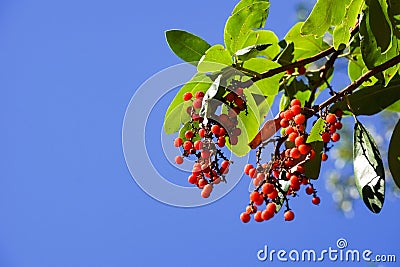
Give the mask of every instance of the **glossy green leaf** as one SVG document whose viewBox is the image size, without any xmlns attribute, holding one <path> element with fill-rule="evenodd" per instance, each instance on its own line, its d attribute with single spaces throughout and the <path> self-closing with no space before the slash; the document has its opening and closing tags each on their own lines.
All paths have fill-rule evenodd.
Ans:
<svg viewBox="0 0 400 267">
<path fill-rule="evenodd" d="M 276 60 L 279 64 L 284 65 L 286 65 L 292 63 L 294 58 L 294 43 L 292 42 L 288 42 L 284 48 L 283 46 L 283 49 L 281 53 L 278 56 Z M 286 41 L 283 42 L 286 43 Z"/>
<path fill-rule="evenodd" d="M 258 51 L 257 56 L 264 56 L 272 60 L 280 51 L 279 43 L 278 45 L 279 40 L 275 33 L 271 31 L 267 30 L 251 30 L 247 36 L 242 48 L 258 44 L 269 44 L 271 45 L 264 50 Z"/>
<path fill-rule="evenodd" d="M 387 41 L 380 41 L 376 38 L 384 38 L 379 36 L 375 36 L 372 28 L 378 28 L 379 25 L 372 26 L 370 17 L 374 13 L 370 14 L 370 8 L 366 8 L 360 24 L 360 44 L 362 56 L 364 62 L 368 69 L 371 69 L 391 59 L 399 54 L 398 40 L 394 35 L 390 35 L 391 41 L 387 51 L 382 51 L 387 45 Z M 377 78 L 385 80 L 385 84 L 388 84 L 397 72 L 399 68 L 399 64 L 387 69 L 381 74 L 376 75 Z M 379 24 L 379 22 L 374 22 L 374 24 Z M 379 31 L 379 29 L 375 29 L 375 31 Z M 382 22 L 383 25 L 387 22 Z"/>
<path fill-rule="evenodd" d="M 268 15 L 270 3 L 266 1 L 258 1 L 247 4 L 238 10 L 229 17 L 225 25 L 224 34 L 224 42 L 227 49 L 230 53 L 232 55 L 237 51 L 244 47 L 248 35 L 255 29 L 264 27 L 266 19 Z"/>
<path fill-rule="evenodd" d="M 269 96 L 273 96 L 277 94 L 279 89 L 279 80 L 283 77 L 284 73 L 280 73 L 278 74 L 258 81 L 254 83 L 254 85 L 249 88 L 251 92 L 256 93 L 262 92 L 263 95 Z M 274 68 L 280 67 L 280 64 L 273 61 L 262 58 L 254 58 L 249 60 L 244 63 L 244 68 L 252 70 L 261 73 Z"/>
<path fill-rule="evenodd" d="M 385 192 L 385 174 L 382 160 L 376 144 L 372 136 L 362 124 L 357 119 L 354 129 L 354 138 L 353 155 L 354 173 L 356 185 L 361 197 L 366 205 L 372 212 L 377 213 L 381 211 L 384 202 Z"/>
<path fill-rule="evenodd" d="M 400 38 L 400 1 L 396 0 L 387 0 L 388 8 L 388 13 L 389 19 L 392 25 L 393 34 L 398 38 Z"/>
<path fill-rule="evenodd" d="M 312 179 L 318 179 L 320 171 L 322 158 L 321 156 L 324 145 L 324 142 L 320 141 L 316 141 L 311 143 L 312 148 L 315 152 L 315 157 L 304 164 L 305 172 L 305 176 L 308 177 Z"/>
<path fill-rule="evenodd" d="M 190 63 L 196 66 L 197 63 L 210 46 L 208 43 L 199 37 L 191 33 L 181 30 L 169 30 L 165 32 L 165 33 L 168 44 L 173 52 L 179 57 L 185 61 Z"/>
<path fill-rule="evenodd" d="M 312 143 L 318 141 L 322 141 L 321 133 L 323 132 L 325 124 L 325 121 L 321 118 L 319 118 L 315 123 L 313 126 L 307 139 L 307 143 Z"/>
<path fill-rule="evenodd" d="M 345 7 L 349 5 L 350 0 L 318 0 L 313 9 L 311 13 L 305 22 L 301 29 L 301 34 L 306 35 L 313 35 L 317 37 L 322 37 L 331 25 L 336 25 L 341 23 L 342 19 L 345 14 Z"/>
<path fill-rule="evenodd" d="M 386 88 L 381 84 L 377 84 L 372 86 L 366 87 L 359 90 L 348 96 L 349 103 L 355 115 L 372 115 L 380 112 L 388 107 L 400 99 L 400 81 L 392 81 Z M 344 111 L 349 111 L 349 109 L 346 100 L 341 100 L 343 101 L 338 102 L 331 107 L 330 111 L 333 112 L 338 108 Z"/>
<path fill-rule="evenodd" d="M 392 39 L 392 31 L 390 23 L 388 20 L 387 11 L 387 4 L 385 0 L 366 0 L 366 5 L 368 6 L 367 11 L 368 12 L 367 16 L 369 20 L 368 23 L 370 29 L 375 38 L 376 42 L 378 48 L 380 48 L 381 53 L 385 53 L 390 47 Z"/>
<path fill-rule="evenodd" d="M 257 2 L 268 2 L 269 4 L 269 0 L 241 0 L 235 7 L 232 13 L 233 14 L 237 13 L 239 11 L 244 8 L 252 5 Z"/>
<path fill-rule="evenodd" d="M 312 35 L 305 36 L 300 33 L 300 30 L 303 24 L 301 21 L 292 27 L 287 34 L 284 39 L 288 42 L 294 42 L 294 60 L 302 58 L 306 58 L 317 54 L 325 49 L 329 48 L 329 45 L 325 43 L 321 37 L 315 39 Z"/>
<path fill-rule="evenodd" d="M 198 73 L 178 91 L 178 92 L 168 108 L 164 118 L 164 129 L 167 134 L 171 134 L 177 132 L 181 126 L 181 122 L 182 112 L 184 112 L 186 107 L 184 103 L 183 96 L 186 92 L 192 92 L 193 94 L 198 91 L 205 92 L 209 88 L 212 83 L 211 79 L 204 74 Z"/>
<path fill-rule="evenodd" d="M 350 0 L 348 4 L 348 5 L 345 6 L 345 13 L 343 17 L 342 22 L 338 24 L 335 28 L 333 32 L 333 41 L 335 49 L 338 50 L 340 45 L 342 44 L 347 45 L 347 44 L 350 40 L 350 29 L 352 29 L 355 25 L 356 24 L 358 15 L 361 11 L 362 7 L 364 3 L 364 0 Z"/>
<path fill-rule="evenodd" d="M 197 70 L 200 72 L 213 72 L 218 71 L 228 66 L 232 66 L 232 58 L 228 51 L 222 46 L 222 45 L 218 44 L 209 48 L 201 58 L 198 63 Z"/>
<path fill-rule="evenodd" d="M 368 68 L 366 67 L 364 62 L 362 58 L 360 47 L 356 47 L 353 51 L 352 56 L 349 61 L 348 66 L 348 73 L 349 77 L 352 82 L 354 81 L 360 77 L 368 71 Z M 377 78 L 373 77 L 372 77 L 361 85 L 365 86 L 369 86 L 374 84 L 377 82 Z"/>
<path fill-rule="evenodd" d="M 391 137 L 390 144 L 389 143 L 388 158 L 389 168 L 393 178 L 397 186 L 400 188 L 400 120 L 399 120 L 395 127 Z"/>
</svg>

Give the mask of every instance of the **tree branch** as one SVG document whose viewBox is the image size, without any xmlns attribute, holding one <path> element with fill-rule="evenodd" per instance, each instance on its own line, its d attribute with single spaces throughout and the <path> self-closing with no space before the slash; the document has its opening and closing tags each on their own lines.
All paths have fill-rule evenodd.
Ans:
<svg viewBox="0 0 400 267">
<path fill-rule="evenodd" d="M 318 111 L 319 111 L 327 107 L 338 100 L 339 99 L 351 93 L 360 86 L 371 77 L 399 63 L 400 63 L 400 55 L 398 55 L 386 62 L 382 63 L 382 64 L 375 67 L 367 72 L 349 85 L 345 88 L 319 105 L 318 107 Z"/>
</svg>

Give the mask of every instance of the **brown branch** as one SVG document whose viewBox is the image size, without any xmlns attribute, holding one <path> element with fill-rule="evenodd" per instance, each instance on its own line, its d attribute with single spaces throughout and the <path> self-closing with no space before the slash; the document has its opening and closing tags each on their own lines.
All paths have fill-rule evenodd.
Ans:
<svg viewBox="0 0 400 267">
<path fill-rule="evenodd" d="M 349 85 L 345 88 L 319 105 L 318 107 L 318 111 L 317 112 L 327 107 L 338 100 L 339 99 L 351 93 L 360 86 L 371 77 L 399 63 L 400 63 L 400 55 L 398 55 L 388 61 L 381 64 L 375 67 L 367 72 Z"/>
</svg>

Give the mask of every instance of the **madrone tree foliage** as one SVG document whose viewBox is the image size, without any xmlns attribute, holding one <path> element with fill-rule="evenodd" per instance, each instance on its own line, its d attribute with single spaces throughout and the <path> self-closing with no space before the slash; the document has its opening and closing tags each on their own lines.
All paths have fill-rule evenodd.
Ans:
<svg viewBox="0 0 400 267">
<path fill-rule="evenodd" d="M 370 116 L 385 110 L 400 112 L 400 38 L 400 2 L 396 0 L 318 0 L 307 19 L 294 25 L 287 33 L 283 40 L 279 40 L 273 31 L 263 29 L 268 15 L 270 4 L 268 0 L 242 0 L 234 8 L 224 27 L 224 44 L 211 45 L 196 35 L 182 30 L 170 30 L 165 33 L 167 41 L 174 54 L 197 67 L 197 73 L 179 91 L 171 103 L 165 115 L 164 129 L 167 134 L 179 133 L 173 144 L 181 148 L 182 154 L 176 156 L 175 161 L 179 165 L 188 157 L 194 160 L 192 173 L 187 182 L 199 188 L 204 199 L 209 197 L 215 186 L 222 186 L 229 178 L 229 166 L 233 164 L 225 154 L 227 149 L 238 156 L 244 156 L 252 149 L 256 150 L 256 157 L 252 163 L 243 166 L 245 174 L 251 178 L 254 185 L 248 203 L 240 217 L 244 223 L 253 219 L 258 222 L 272 219 L 283 207 L 284 219 L 289 221 L 294 219 L 294 214 L 289 205 L 289 199 L 295 197 L 300 189 L 310 196 L 313 204 L 317 205 L 321 202 L 313 183 L 319 176 L 321 163 L 328 160 L 329 152 L 335 142 L 340 142 L 343 116 L 354 117 L 353 144 L 353 159 L 355 184 L 367 208 L 376 214 L 381 211 L 385 197 L 385 174 L 383 160 L 387 160 L 390 171 L 396 185 L 400 187 L 400 122 L 395 127 L 388 150 L 388 158 L 382 159 L 373 137 L 362 123 L 362 116 Z M 348 60 L 348 75 L 351 83 L 338 91 L 330 85 L 335 72 L 335 64 L 340 57 Z M 280 111 L 274 119 L 264 119 L 274 102 L 279 102 Z M 262 154 L 267 146 L 273 146 L 273 153 Z M 321 94 L 325 89 L 330 94 Z"/>
</svg>

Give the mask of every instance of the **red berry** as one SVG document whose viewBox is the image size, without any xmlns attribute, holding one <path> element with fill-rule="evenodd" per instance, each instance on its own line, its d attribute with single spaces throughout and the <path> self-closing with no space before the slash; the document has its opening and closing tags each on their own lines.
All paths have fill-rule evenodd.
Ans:
<svg viewBox="0 0 400 267">
<path fill-rule="evenodd" d="M 205 185 L 201 193 L 201 196 L 204 198 L 208 198 L 210 195 L 213 189 L 213 185 L 212 184 L 209 184 Z"/>
<path fill-rule="evenodd" d="M 202 139 L 204 137 L 206 132 L 205 129 L 204 130 L 203 128 L 199 130 L 199 135 Z"/>
<path fill-rule="evenodd" d="M 343 115 L 343 111 L 340 109 L 336 109 L 335 114 L 337 117 L 341 118 Z"/>
<path fill-rule="evenodd" d="M 295 131 L 293 127 L 290 126 L 285 129 L 285 134 L 288 135 L 294 132 Z"/>
<path fill-rule="evenodd" d="M 228 160 L 224 160 L 221 164 L 221 167 L 225 169 L 229 167 L 230 163 Z"/>
<path fill-rule="evenodd" d="M 225 98 L 228 102 L 232 102 L 234 101 L 236 97 L 235 93 L 231 92 L 229 92 L 225 97 Z"/>
<path fill-rule="evenodd" d="M 321 156 L 322 161 L 327 161 L 328 157 L 329 156 L 325 153 L 324 152 Z"/>
<path fill-rule="evenodd" d="M 191 139 L 194 135 L 194 133 L 190 130 L 189 130 L 185 132 L 185 135 L 186 139 Z"/>
<path fill-rule="evenodd" d="M 251 214 L 256 212 L 257 210 L 257 206 L 252 205 L 248 205 L 246 208 L 246 213 Z"/>
<path fill-rule="evenodd" d="M 183 142 L 182 138 L 179 138 L 179 137 L 175 139 L 174 142 L 174 146 L 176 147 L 180 147 L 181 146 Z"/>
<path fill-rule="evenodd" d="M 250 195 L 250 200 L 254 202 L 259 201 L 260 198 L 262 198 L 261 194 L 257 191 L 253 191 Z"/>
<path fill-rule="evenodd" d="M 341 130 L 343 125 L 342 124 L 341 122 L 337 121 L 337 123 L 336 121 L 334 125 L 337 130 Z"/>
<path fill-rule="evenodd" d="M 249 222 L 251 218 L 249 214 L 247 212 L 243 212 L 242 214 L 241 212 L 240 218 L 243 223 L 247 223 Z"/>
<path fill-rule="evenodd" d="M 195 99 L 193 102 L 193 107 L 197 109 L 201 108 L 202 106 L 202 100 L 200 99 Z"/>
<path fill-rule="evenodd" d="M 244 104 L 244 100 L 242 98 L 238 97 L 236 97 L 234 101 L 237 106 L 242 106 Z"/>
<path fill-rule="evenodd" d="M 182 164 L 183 162 L 184 161 L 182 156 L 176 156 L 175 159 L 176 164 Z"/>
<path fill-rule="evenodd" d="M 291 102 L 291 106 L 293 107 L 294 106 L 301 106 L 301 101 L 297 99 L 293 99 Z"/>
<path fill-rule="evenodd" d="M 198 183 L 198 187 L 200 188 L 204 188 L 204 185 L 205 187 L 208 183 L 209 182 L 205 179 L 203 178 L 199 180 Z"/>
<path fill-rule="evenodd" d="M 269 210 L 264 210 L 263 212 L 262 210 L 261 217 L 264 221 L 267 220 L 271 219 L 274 215 L 274 212 L 270 212 Z"/>
<path fill-rule="evenodd" d="M 226 131 L 225 128 L 221 127 L 220 126 L 220 130 L 218 135 L 221 136 L 221 137 L 226 135 Z"/>
<path fill-rule="evenodd" d="M 329 133 L 327 132 L 325 132 L 321 135 L 323 142 L 327 143 L 330 141 L 330 137 L 331 138 Z"/>
<path fill-rule="evenodd" d="M 296 132 L 292 132 L 288 137 L 289 141 L 294 142 L 295 142 L 296 138 L 298 137 L 298 133 Z"/>
<path fill-rule="evenodd" d="M 294 121 L 297 125 L 301 125 L 304 124 L 305 120 L 305 116 L 303 114 L 299 114 L 294 117 Z"/>
<path fill-rule="evenodd" d="M 305 191 L 306 191 L 306 194 L 310 195 L 314 193 L 314 188 L 312 186 L 308 186 Z"/>
<path fill-rule="evenodd" d="M 294 115 L 294 116 L 299 114 L 301 113 L 301 109 L 300 105 L 294 105 L 296 106 L 292 106 L 290 109 Z"/>
<path fill-rule="evenodd" d="M 203 144 L 202 141 L 198 140 L 194 143 L 194 148 L 197 150 L 201 150 L 203 148 Z"/>
<path fill-rule="evenodd" d="M 298 188 L 296 187 L 300 186 L 301 182 L 300 182 L 298 177 L 295 175 L 293 175 L 290 180 L 290 185 L 295 188 Z"/>
<path fill-rule="evenodd" d="M 305 141 L 303 136 L 298 136 L 295 140 L 295 144 L 298 148 L 301 144 L 305 143 L 303 142 Z"/>
<path fill-rule="evenodd" d="M 246 164 L 244 168 L 244 170 L 245 174 L 249 175 L 250 168 L 251 169 L 253 169 L 255 167 L 251 164 Z"/>
<path fill-rule="evenodd" d="M 292 221 L 294 218 L 294 213 L 290 210 L 289 210 L 284 213 L 284 217 L 285 221 Z"/>
<path fill-rule="evenodd" d="M 305 66 L 300 66 L 298 69 L 298 71 L 300 75 L 304 75 L 306 73 L 306 69 Z"/>
<path fill-rule="evenodd" d="M 306 144 L 302 144 L 298 146 L 298 148 L 301 154 L 304 155 L 308 154 L 310 151 L 311 150 L 311 146 Z"/>
<path fill-rule="evenodd" d="M 285 128 L 289 126 L 289 121 L 287 119 L 283 118 L 280 122 L 281 127 Z"/>
<path fill-rule="evenodd" d="M 256 168 L 253 168 L 249 170 L 249 174 L 250 178 L 255 178 L 256 176 L 256 172 L 257 172 Z"/>
<path fill-rule="evenodd" d="M 333 142 L 336 142 L 340 140 L 340 134 L 338 133 L 334 133 L 331 138 Z"/>
<path fill-rule="evenodd" d="M 312 203 L 315 205 L 321 204 L 320 203 L 320 198 L 319 197 L 315 197 L 312 199 Z"/>
<path fill-rule="evenodd" d="M 292 111 L 290 110 L 288 110 L 284 112 L 284 115 L 285 119 L 290 120 L 294 117 L 294 115 Z"/>
<path fill-rule="evenodd" d="M 205 94 L 203 92 L 199 91 L 195 93 L 195 97 L 196 99 L 203 98 Z"/>
<path fill-rule="evenodd" d="M 211 132 L 216 135 L 219 135 L 220 131 L 220 127 L 217 125 L 213 125 L 211 128 Z"/>
<path fill-rule="evenodd" d="M 258 222 L 262 222 L 263 221 L 262 216 L 262 212 L 261 211 L 257 211 L 254 216 L 255 221 Z"/>
<path fill-rule="evenodd" d="M 313 159 L 315 156 L 315 151 L 312 149 L 310 150 L 309 159 Z"/>
<path fill-rule="evenodd" d="M 197 176 L 193 174 L 188 177 L 188 182 L 191 184 L 196 184 L 198 179 L 197 180 Z"/>
<path fill-rule="evenodd" d="M 230 144 L 232 145 L 236 145 L 238 142 L 238 137 L 236 136 L 231 136 L 229 139 Z"/>
<path fill-rule="evenodd" d="M 266 206 L 266 210 L 272 213 L 273 214 L 275 213 L 276 209 L 276 204 L 272 202 L 268 203 Z"/>
<path fill-rule="evenodd" d="M 277 196 L 278 198 L 278 192 L 275 188 L 269 195 L 268 193 L 268 198 L 272 199 L 272 200 L 276 198 Z"/>
<path fill-rule="evenodd" d="M 193 147 L 193 143 L 190 141 L 185 141 L 183 145 L 184 150 L 190 151 L 189 150 Z"/>
<path fill-rule="evenodd" d="M 290 157 L 295 158 L 293 159 L 297 159 L 300 158 L 301 154 L 299 150 L 297 149 L 299 148 L 294 147 L 296 148 L 292 148 L 290 152 Z"/>
<path fill-rule="evenodd" d="M 218 139 L 217 145 L 220 147 L 224 147 L 226 142 L 226 140 L 224 136 L 220 136 Z"/>
<path fill-rule="evenodd" d="M 286 70 L 286 73 L 289 75 L 293 74 L 295 70 L 293 69 L 295 68 L 291 68 L 291 69 Z"/>
<path fill-rule="evenodd" d="M 267 195 L 273 192 L 275 188 L 273 184 L 269 183 L 265 183 L 267 184 L 264 184 L 262 188 L 262 192 L 266 195 Z"/>
<path fill-rule="evenodd" d="M 333 114 L 328 114 L 326 117 L 326 122 L 330 123 L 328 124 L 333 124 L 336 120 L 336 116 Z"/>
<path fill-rule="evenodd" d="M 335 124 L 332 124 L 329 128 L 329 133 L 332 134 L 336 132 L 336 129 Z"/>
<path fill-rule="evenodd" d="M 193 96 L 191 92 L 186 92 L 183 96 L 184 101 L 190 101 L 188 100 L 192 99 Z"/>
<path fill-rule="evenodd" d="M 233 134 L 235 136 L 239 136 L 241 133 L 241 129 L 239 128 L 234 128 L 233 131 L 232 135 Z"/>
</svg>

